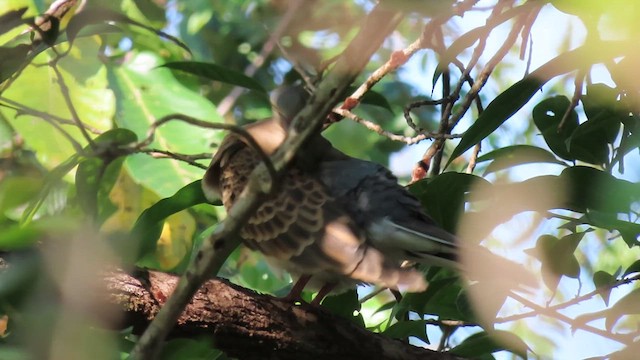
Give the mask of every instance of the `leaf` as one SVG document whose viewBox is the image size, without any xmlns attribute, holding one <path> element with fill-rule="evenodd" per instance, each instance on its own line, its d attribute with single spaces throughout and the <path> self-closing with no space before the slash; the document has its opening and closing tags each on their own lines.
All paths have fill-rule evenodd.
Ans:
<svg viewBox="0 0 640 360">
<path fill-rule="evenodd" d="M 131 232 L 132 236 L 139 243 L 139 257 L 150 256 L 155 257 L 157 242 L 162 232 L 164 221 L 169 216 L 198 204 L 207 203 L 201 188 L 201 181 L 198 180 L 183 187 L 172 196 L 159 201 L 144 211 L 137 220 Z"/>
<path fill-rule="evenodd" d="M 612 287 L 616 282 L 616 277 L 604 271 L 596 271 L 593 276 L 593 281 L 596 288 L 603 290 L 599 294 L 602 298 L 606 306 L 610 305 L 609 304 L 609 299 Z"/>
<path fill-rule="evenodd" d="M 575 166 L 564 169 L 559 178 L 565 184 L 567 192 L 565 208 L 571 210 L 585 213 L 588 210 L 596 210 L 611 213 L 624 213 L 628 212 L 634 202 L 640 200 L 640 188 L 634 183 L 616 178 L 610 174 L 594 168 L 583 166 Z"/>
<path fill-rule="evenodd" d="M 626 269 L 623 275 L 625 277 L 628 275 L 635 273 L 640 273 L 640 260 L 636 260 L 635 262 Z"/>
<path fill-rule="evenodd" d="M 539 147 L 528 145 L 515 145 L 513 146 L 509 146 L 495 150 L 478 158 L 476 162 L 480 163 L 485 161 L 494 160 L 485 170 L 483 176 L 497 171 L 524 164 L 535 163 L 550 163 L 562 165 L 566 165 L 565 163 L 559 160 L 551 153 Z"/>
<path fill-rule="evenodd" d="M 607 330 L 611 331 L 620 318 L 626 315 L 640 314 L 640 288 L 636 288 L 617 301 L 610 310 L 606 312 L 606 318 L 605 325 Z"/>
<path fill-rule="evenodd" d="M 5 226 L 0 234 L 0 251 L 14 251 L 28 248 L 34 245 L 37 241 L 41 239 L 42 231 L 34 225 L 30 224 L 26 226 L 18 225 L 14 225 L 7 227 Z"/>
<path fill-rule="evenodd" d="M 451 354 L 464 357 L 477 358 L 483 355 L 487 355 L 498 351 L 505 350 L 509 351 L 525 359 L 527 358 L 528 346 L 517 336 L 510 332 L 499 330 L 492 330 L 491 335 L 485 331 L 471 335 L 454 348 L 450 350 Z M 499 338 L 501 343 L 494 339 Z"/>
<path fill-rule="evenodd" d="M 116 103 L 112 91 L 108 89 L 105 67 L 95 55 L 100 47 L 96 39 L 88 38 L 79 40 L 74 54 L 62 58 L 59 62 L 59 69 L 65 81 L 75 110 L 83 124 L 99 131 L 105 131 L 111 128 Z M 54 126 L 44 118 L 37 116 L 24 114 L 5 107 L 0 107 L 0 111 L 16 132 L 22 136 L 27 147 L 35 152 L 37 158 L 45 168 L 52 169 L 75 154 L 78 150 L 72 145 L 71 140 L 76 141 L 80 147 L 88 144 L 76 125 L 62 125 Z M 69 119 L 73 118 L 58 84 L 57 75 L 47 66 L 27 66 L 12 85 L 4 91 L 3 96 L 27 107 L 47 114 L 51 117 Z M 34 58 L 37 63 L 47 63 L 51 58 L 46 52 Z M 68 135 L 64 135 L 60 129 L 65 130 Z"/>
<path fill-rule="evenodd" d="M 487 107 L 473 124 L 464 134 L 458 146 L 454 149 L 447 164 L 447 166 L 456 158 L 473 146 L 492 133 L 523 106 L 525 105 L 534 94 L 545 83 L 541 80 L 534 77 L 525 77 L 496 97 Z"/>
<path fill-rule="evenodd" d="M 602 119 L 591 119 L 579 125 L 568 140 L 568 144 L 567 148 L 572 157 L 578 160 L 593 164 L 601 165 L 607 163 L 609 158 L 609 144 L 606 135 L 611 125 L 618 129 L 620 123 L 612 124 Z"/>
<path fill-rule="evenodd" d="M 261 84 L 252 78 L 245 75 L 241 72 L 222 66 L 212 63 L 208 63 L 192 61 L 177 61 L 163 64 L 159 67 L 164 67 L 172 70 L 176 70 L 188 73 L 211 80 L 217 81 L 266 93 L 266 91 Z"/>
<path fill-rule="evenodd" d="M 475 175 L 453 172 L 448 172 L 439 175 L 433 179 L 423 180 L 412 184 L 409 188 L 410 192 L 418 198 L 429 215 L 439 224 L 444 228 L 450 231 L 455 231 L 460 216 L 463 212 L 465 201 L 465 196 L 470 190 L 472 186 L 479 182 L 490 184 L 485 180 Z"/>
<path fill-rule="evenodd" d="M 570 104 L 570 100 L 564 96 L 556 96 L 542 101 L 534 107 L 532 114 L 534 122 L 542 134 L 549 148 L 557 155 L 562 158 L 569 160 L 574 160 L 575 156 L 567 150 L 567 141 L 578 126 L 578 115 L 573 109 L 561 128 L 559 128 L 563 117 Z"/>
<path fill-rule="evenodd" d="M 161 37 L 171 41 L 189 53 L 192 53 L 187 46 L 177 38 L 166 33 L 131 19 L 125 15 L 105 7 L 95 6 L 93 7 L 89 7 L 73 16 L 67 25 L 66 30 L 67 39 L 71 45 L 74 41 L 81 29 L 89 25 L 110 22 L 117 22 L 131 25 L 139 27 L 149 31 Z"/>
<path fill-rule="evenodd" d="M 617 99 L 619 95 L 619 90 L 608 86 L 599 82 L 598 84 L 589 84 L 586 88 L 586 94 L 581 97 L 581 101 L 583 105 L 584 111 L 588 119 L 592 120 L 601 117 L 609 118 L 616 117 L 622 117 L 626 115 L 624 111 L 618 107 L 619 103 Z M 606 137 L 608 142 L 610 143 L 614 142 L 615 138 L 619 131 L 619 125 L 612 123 L 610 127 L 607 130 Z"/>
<path fill-rule="evenodd" d="M 466 132 L 458 145 L 451 154 L 446 166 L 454 160 L 494 131 L 528 102 L 533 95 L 549 80 L 559 75 L 625 54 L 628 50 L 629 43 L 622 41 L 591 42 L 583 46 L 564 53 L 546 63 L 513 85 L 495 98 Z"/>
<path fill-rule="evenodd" d="M 200 360 L 204 359 L 211 360 L 215 360 L 222 357 L 224 354 L 219 350 L 212 348 L 210 340 L 202 339 L 179 338 L 168 341 L 164 347 L 159 359 L 162 360 Z"/>
<path fill-rule="evenodd" d="M 46 174 L 43 185 L 41 188 L 37 198 L 33 199 L 23 213 L 20 223 L 23 225 L 29 224 L 33 219 L 51 191 L 62 182 L 64 176 L 69 173 L 72 169 L 76 167 L 80 159 L 79 155 L 74 155 L 56 167 Z"/>
<path fill-rule="evenodd" d="M 30 46 L 25 44 L 21 44 L 14 47 L 0 47 L 0 84 L 12 76 L 25 65 L 29 58 Z"/>
<path fill-rule="evenodd" d="M 333 296 L 329 296 L 323 300 L 322 307 L 327 309 L 336 315 L 348 320 L 362 328 L 365 326 L 364 318 L 360 311 L 361 309 L 361 305 L 358 299 L 357 291 L 353 289 L 343 293 Z"/>
<path fill-rule="evenodd" d="M 414 311 L 420 314 L 423 314 L 427 311 L 434 310 L 428 306 L 437 293 L 448 288 L 452 285 L 455 285 L 460 290 L 460 286 L 456 284 L 458 277 L 448 277 L 444 278 L 429 281 L 429 285 L 425 291 L 421 293 L 411 293 L 405 294 L 400 302 L 400 307 L 407 309 L 410 311 Z"/>
<path fill-rule="evenodd" d="M 415 337 L 423 341 L 428 344 L 430 344 L 427 334 L 426 327 L 429 321 L 425 320 L 409 320 L 407 321 L 401 321 L 392 325 L 383 332 L 383 334 L 391 338 L 398 339 L 405 339 L 409 337 Z"/>
<path fill-rule="evenodd" d="M 90 218 L 96 218 L 99 212 L 98 205 L 101 200 L 105 201 L 118 176 L 123 163 L 124 159 L 119 156 L 112 154 L 118 154 L 118 150 L 123 147 L 135 142 L 137 138 L 133 132 L 127 129 L 113 129 L 102 134 L 95 139 L 95 149 L 93 149 L 98 155 L 84 159 L 79 164 L 76 173 L 76 188 L 79 201 L 83 209 Z M 91 150 L 88 146 L 85 150 L 88 152 Z"/>
<path fill-rule="evenodd" d="M 364 104 L 380 107 L 389 111 L 389 112 L 393 112 L 392 108 L 386 97 L 382 93 L 371 90 L 368 90 L 364 95 L 360 101 Z M 350 87 L 347 93 L 351 94 L 358 89 L 355 87 Z"/>
<path fill-rule="evenodd" d="M 146 138 L 151 125 L 162 117 L 178 112 L 196 118 L 206 119 L 212 122 L 222 121 L 212 103 L 196 92 L 186 87 L 174 78 L 173 74 L 167 69 L 155 67 L 154 63 L 160 60 L 154 55 L 145 53 L 139 55 L 123 67 L 111 69 L 110 76 L 112 87 L 118 100 L 118 112 L 115 119 L 117 125 L 131 130 L 140 138 Z M 136 154 L 126 157 L 125 166 L 135 180 L 162 197 L 170 196 L 182 187 L 193 181 L 202 178 L 204 170 L 173 159 L 157 159 L 145 154 Z M 197 154 L 211 151 L 211 144 L 220 141 L 224 134 L 220 131 L 207 130 L 178 121 L 170 121 L 155 130 L 155 140 L 149 147 L 185 154 Z"/>
<path fill-rule="evenodd" d="M 33 200 L 39 193 L 43 185 L 43 180 L 36 176 L 30 175 L 28 176 L 5 176 L 0 183 L 0 220 L 4 216 L 5 212 Z"/>
<path fill-rule="evenodd" d="M 6 12 L 0 16 L 0 35 L 1 35 L 18 26 L 28 23 L 28 19 L 23 19 L 22 16 L 27 12 L 28 8 L 27 7 L 23 7 L 16 10 Z"/>
</svg>

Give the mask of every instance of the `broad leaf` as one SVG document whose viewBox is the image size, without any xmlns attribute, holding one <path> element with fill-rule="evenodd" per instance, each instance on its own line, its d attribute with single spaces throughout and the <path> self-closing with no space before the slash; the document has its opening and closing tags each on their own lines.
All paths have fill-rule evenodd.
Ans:
<svg viewBox="0 0 640 360">
<path fill-rule="evenodd" d="M 260 83 L 252 78 L 245 75 L 241 72 L 222 66 L 212 63 L 179 61 L 166 63 L 160 66 L 173 70 L 176 70 L 188 73 L 211 80 L 217 81 L 258 91 L 265 93 L 266 92 Z"/>
<path fill-rule="evenodd" d="M 118 112 L 116 116 L 116 124 L 131 130 L 141 139 L 146 138 L 151 126 L 160 118 L 177 112 L 197 118 L 217 122 L 221 120 L 213 105 L 195 91 L 187 88 L 175 79 L 169 69 L 155 68 L 154 63 L 160 59 L 150 54 L 141 54 L 131 62 L 120 68 L 113 68 L 110 74 L 111 83 L 118 99 Z M 135 180 L 163 197 L 169 196 L 183 186 L 202 177 L 203 170 L 174 159 L 157 159 L 145 154 L 137 154 L 127 157 L 125 166 Z M 223 136 L 223 132 L 201 128 L 177 121 L 171 121 L 154 130 L 155 138 L 150 148 L 170 151 L 185 154 L 197 154 L 210 152 L 212 144 L 217 143 Z"/>
</svg>

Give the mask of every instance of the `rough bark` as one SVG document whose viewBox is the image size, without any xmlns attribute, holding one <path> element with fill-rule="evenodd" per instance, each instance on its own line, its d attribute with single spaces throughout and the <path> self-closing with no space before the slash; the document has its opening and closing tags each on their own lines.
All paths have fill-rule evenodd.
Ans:
<svg viewBox="0 0 640 360">
<path fill-rule="evenodd" d="M 181 316 L 171 333 L 172 337 L 189 337 L 199 335 L 211 336 L 216 347 L 239 359 L 388 359 L 456 359 L 452 355 L 415 347 L 404 342 L 373 333 L 322 309 L 305 304 L 295 305 L 273 297 L 256 293 L 220 279 L 214 279 L 209 281 L 198 291 Z M 165 273 L 141 271 L 132 276 L 122 271 L 104 272 L 104 277 L 109 289 L 109 302 L 124 311 L 123 322 L 119 326 L 134 326 L 134 332 L 141 333 L 168 297 L 179 278 Z"/>
</svg>

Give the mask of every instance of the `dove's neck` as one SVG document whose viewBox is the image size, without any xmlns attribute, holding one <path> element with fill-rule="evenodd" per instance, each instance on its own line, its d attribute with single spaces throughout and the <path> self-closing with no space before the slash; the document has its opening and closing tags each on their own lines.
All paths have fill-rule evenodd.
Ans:
<svg viewBox="0 0 640 360">
<path fill-rule="evenodd" d="M 268 155 L 272 155 L 275 151 L 284 141 L 286 137 L 286 132 L 276 119 L 270 119 L 254 123 L 246 126 L 246 130 L 253 138 L 264 152 Z"/>
</svg>

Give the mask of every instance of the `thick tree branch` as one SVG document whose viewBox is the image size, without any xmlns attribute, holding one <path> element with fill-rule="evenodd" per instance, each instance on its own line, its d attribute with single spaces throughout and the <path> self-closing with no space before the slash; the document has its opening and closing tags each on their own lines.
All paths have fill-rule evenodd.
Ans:
<svg viewBox="0 0 640 360">
<path fill-rule="evenodd" d="M 363 329 L 345 319 L 336 316 L 322 309 L 305 304 L 293 306 L 289 303 L 274 297 L 262 295 L 220 279 L 207 281 L 194 296 L 178 320 L 170 335 L 175 337 L 200 335 L 212 337 L 217 348 L 238 359 L 396 359 L 458 359 L 452 355 L 420 348 Z M 120 271 L 105 272 L 105 280 L 110 290 L 109 301 L 125 311 L 125 322 L 122 326 L 134 326 L 134 332 L 140 332 L 160 309 L 159 301 L 168 297 L 178 281 L 176 276 L 158 272 L 144 272 L 135 277 Z"/>
</svg>

